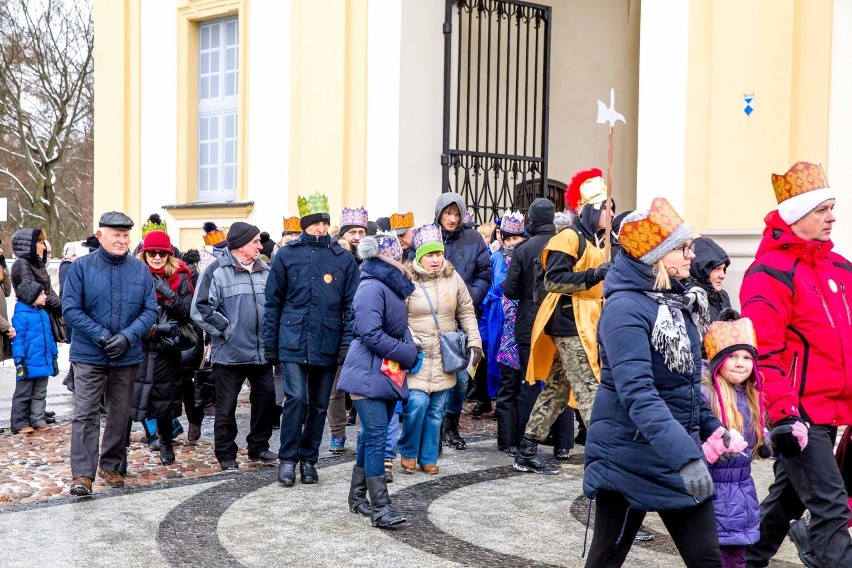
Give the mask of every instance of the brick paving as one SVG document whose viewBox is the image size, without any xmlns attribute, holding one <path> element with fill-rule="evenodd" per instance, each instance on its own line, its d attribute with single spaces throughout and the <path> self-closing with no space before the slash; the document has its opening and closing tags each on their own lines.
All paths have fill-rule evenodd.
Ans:
<svg viewBox="0 0 852 568">
<path fill-rule="evenodd" d="M 0 508 L 69 496 L 68 489 L 71 481 L 70 456 L 71 420 L 60 420 L 49 429 L 28 434 L 13 434 L 8 429 L 0 430 Z M 131 435 L 131 444 L 128 451 L 128 474 L 125 480 L 128 487 L 165 483 L 173 480 L 222 475 L 213 450 L 213 418 L 206 416 L 202 428 L 202 438 L 196 443 L 187 442 L 186 432 L 174 440 L 176 462 L 168 466 L 160 465 L 159 452 L 151 451 L 147 444 L 142 442 L 143 433 L 137 423 Z M 480 419 L 472 419 L 467 414 L 474 403 L 469 402 L 460 422 L 462 434 L 480 436 L 496 434 L 496 422 L 492 421 L 489 414 Z M 239 467 L 245 472 L 267 466 L 249 460 L 245 448 L 241 447 L 238 456 Z M 97 478 L 93 487 L 96 493 L 107 489 L 103 481 Z M 241 402 L 237 414 L 248 414 L 250 405 Z M 278 430 L 274 430 L 272 437 L 277 446 Z M 354 443 L 347 447 L 353 452 Z M 185 428 L 187 422 L 181 418 Z"/>
</svg>

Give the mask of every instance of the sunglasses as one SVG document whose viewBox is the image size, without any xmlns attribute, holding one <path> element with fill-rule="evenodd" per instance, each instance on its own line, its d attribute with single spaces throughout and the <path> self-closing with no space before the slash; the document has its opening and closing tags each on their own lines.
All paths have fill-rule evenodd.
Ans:
<svg viewBox="0 0 852 568">
<path fill-rule="evenodd" d="M 157 257 L 158 258 L 166 258 L 172 253 L 168 251 L 146 251 L 146 255 L 151 258 Z"/>
<path fill-rule="evenodd" d="M 685 243 L 682 245 L 674 248 L 673 250 L 681 250 L 683 254 L 684 258 L 686 258 L 690 252 L 694 254 L 695 250 L 695 242 Z"/>
</svg>

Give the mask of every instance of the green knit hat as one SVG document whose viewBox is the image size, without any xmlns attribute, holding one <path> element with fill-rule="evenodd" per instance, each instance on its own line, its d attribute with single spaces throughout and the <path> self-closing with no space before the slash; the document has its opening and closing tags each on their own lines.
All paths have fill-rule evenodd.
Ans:
<svg viewBox="0 0 852 568">
<path fill-rule="evenodd" d="M 415 259 L 419 262 L 424 255 L 435 252 L 444 252 L 444 245 L 442 241 L 442 236 L 439 228 L 434 225 L 425 225 L 415 230 L 412 240 L 412 247 L 415 248 Z"/>
</svg>

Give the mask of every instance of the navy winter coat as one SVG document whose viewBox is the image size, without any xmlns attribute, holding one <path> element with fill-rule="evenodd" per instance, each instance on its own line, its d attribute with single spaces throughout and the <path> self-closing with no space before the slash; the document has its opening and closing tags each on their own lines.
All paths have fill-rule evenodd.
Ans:
<svg viewBox="0 0 852 568">
<path fill-rule="evenodd" d="M 698 501 L 688 493 L 678 472 L 688 463 L 704 457 L 699 444 L 721 425 L 702 400 L 700 389 L 701 358 L 699 333 L 686 312 L 684 317 L 692 349 L 695 371 L 690 375 L 673 372 L 665 364 L 664 356 L 652 347 L 651 336 L 660 305 L 643 292 L 652 290 L 654 275 L 649 267 L 622 254 L 616 257 L 604 283 L 605 303 L 598 327 L 601 363 L 601 382 L 594 401 L 585 449 L 584 493 L 592 499 L 601 489 L 622 494 L 633 508 L 645 511 L 674 510 L 696 505 Z M 673 292 L 685 292 L 679 281 L 673 281 Z"/>
<path fill-rule="evenodd" d="M 45 309 L 33 307 L 20 301 L 16 303 L 12 324 L 16 331 L 16 335 L 12 342 L 12 351 L 15 364 L 24 363 L 26 367 L 26 376 L 17 376 L 17 380 L 41 378 L 55 376 L 53 363 L 58 354 L 58 350 L 53 336 L 48 315 Z"/>
<path fill-rule="evenodd" d="M 450 261 L 456 271 L 460 275 L 467 286 L 475 308 L 478 311 L 491 286 L 492 274 L 491 262 L 487 247 L 483 238 L 472 226 L 467 226 L 461 223 L 457 229 L 451 232 L 441 229 L 444 240 L 445 249 L 444 254 L 446 259 Z M 463 218 L 466 209 L 460 195 L 453 193 L 444 193 L 438 199 L 435 210 L 436 217 L 435 222 L 436 226 L 441 227 L 440 220 L 441 212 L 451 204 L 456 204 Z"/>
<path fill-rule="evenodd" d="M 275 256 L 266 285 L 266 306 L 263 324 L 263 344 L 266 350 L 277 350 L 280 361 L 319 366 L 337 366 L 340 350 L 352 342 L 352 301 L 358 286 L 358 268 L 353 255 L 328 236 L 318 238 L 303 232 L 299 237 L 280 249 Z"/>
<path fill-rule="evenodd" d="M 759 502 L 754 481 L 751 475 L 751 458 L 756 441 L 744 387 L 734 387 L 737 393 L 737 407 L 743 417 L 743 434 L 748 444 L 742 455 L 726 461 L 719 461 L 709 466 L 716 493 L 713 502 L 720 545 L 745 546 L 756 543 L 760 537 L 759 522 Z M 702 397 L 706 404 L 708 397 L 717 396 L 710 386 L 702 386 Z"/>
<path fill-rule="evenodd" d="M 118 367 L 140 364 L 142 359 L 142 337 L 147 334 L 157 319 L 157 305 L 152 278 L 149 270 L 143 262 L 128 255 L 116 256 L 99 247 L 97 250 L 74 261 L 69 269 L 62 298 L 62 309 L 66 324 L 72 331 L 70 358 L 72 362 L 92 365 Z M 98 342 L 120 332 L 129 340 L 130 346 L 120 358 L 111 361 Z"/>
<path fill-rule="evenodd" d="M 379 400 L 406 400 L 410 394 L 406 382 L 399 388 L 380 370 L 384 357 L 399 363 L 402 369 L 411 369 L 416 362 L 417 352 L 408 325 L 408 312 L 405 300 L 414 290 L 414 284 L 395 267 L 377 258 L 368 258 L 361 264 L 361 281 L 353 301 L 355 338 L 351 344 L 339 378 L 338 390 Z"/>
</svg>

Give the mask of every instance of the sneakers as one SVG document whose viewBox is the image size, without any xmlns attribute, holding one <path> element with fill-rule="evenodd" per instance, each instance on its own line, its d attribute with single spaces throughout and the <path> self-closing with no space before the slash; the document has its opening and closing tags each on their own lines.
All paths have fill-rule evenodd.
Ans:
<svg viewBox="0 0 852 568">
<path fill-rule="evenodd" d="M 813 547 L 809 534 L 808 518 L 802 517 L 791 525 L 788 535 L 789 539 L 796 547 L 799 558 L 806 567 L 811 568 L 818 566 Z"/>
<path fill-rule="evenodd" d="M 560 460 L 568 460 L 570 457 L 570 449 L 566 448 L 554 448 L 554 455 L 555 459 Z"/>
<path fill-rule="evenodd" d="M 51 426 L 47 423 L 45 423 L 35 427 L 35 430 L 40 431 L 47 430 L 51 429 Z"/>
<path fill-rule="evenodd" d="M 31 433 L 35 431 L 35 429 L 31 426 L 27 425 L 18 430 L 18 433 L 25 434 Z"/>
<path fill-rule="evenodd" d="M 337 453 L 344 452 L 345 448 L 346 436 L 333 436 L 330 441 L 329 450 L 331 452 Z"/>
<path fill-rule="evenodd" d="M 76 496 L 87 496 L 92 494 L 92 488 L 93 480 L 87 477 L 81 477 L 83 476 L 74 478 L 70 487 L 69 494 Z"/>
<path fill-rule="evenodd" d="M 386 483 L 393 483 L 393 460 L 389 458 L 384 459 L 385 479 Z"/>
<path fill-rule="evenodd" d="M 258 454 L 249 453 L 248 456 L 250 460 L 262 462 L 262 464 L 269 465 L 273 464 L 278 461 L 278 455 L 272 452 L 267 449 L 257 453 Z"/>
<path fill-rule="evenodd" d="M 107 471 L 100 467 L 99 467 L 97 471 L 98 475 L 104 480 L 107 486 L 115 488 L 120 488 L 125 486 L 124 479 L 122 475 L 116 471 Z"/>
<path fill-rule="evenodd" d="M 220 468 L 222 472 L 238 472 L 239 470 L 238 466 L 235 460 L 221 460 L 220 463 Z"/>
<path fill-rule="evenodd" d="M 439 473 L 439 466 L 432 464 L 427 464 L 419 466 L 424 473 L 431 475 L 435 475 Z"/>
</svg>

